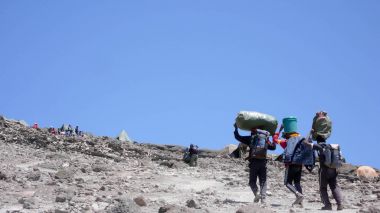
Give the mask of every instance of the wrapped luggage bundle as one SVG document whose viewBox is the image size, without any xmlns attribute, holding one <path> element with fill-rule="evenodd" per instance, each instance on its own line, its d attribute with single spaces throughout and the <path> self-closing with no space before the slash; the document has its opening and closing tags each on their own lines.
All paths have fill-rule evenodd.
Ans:
<svg viewBox="0 0 380 213">
<path fill-rule="evenodd" d="M 326 112 L 320 111 L 322 112 L 317 112 L 314 118 L 313 119 L 312 128 L 314 131 L 312 136 L 313 140 L 317 140 L 317 137 L 320 136 L 326 140 L 330 137 L 332 129 L 332 122 L 330 118 L 328 117 Z"/>
<path fill-rule="evenodd" d="M 274 134 L 277 128 L 278 123 L 277 119 L 273 116 L 266 114 L 258 112 L 248 111 L 243 111 L 239 112 L 236 118 L 236 123 L 238 128 L 249 131 L 254 128 L 259 128 L 267 131 L 272 135 Z"/>
</svg>

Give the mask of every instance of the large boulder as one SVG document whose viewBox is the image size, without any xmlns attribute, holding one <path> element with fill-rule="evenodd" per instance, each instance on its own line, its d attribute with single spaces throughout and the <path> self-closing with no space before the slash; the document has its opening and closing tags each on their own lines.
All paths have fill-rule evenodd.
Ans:
<svg viewBox="0 0 380 213">
<path fill-rule="evenodd" d="M 268 209 L 261 208 L 261 207 L 255 204 L 248 204 L 250 205 L 243 206 L 239 208 L 236 212 L 237 213 L 273 213 L 273 211 Z"/>
<path fill-rule="evenodd" d="M 134 198 L 135 203 L 140 206 L 143 207 L 143 206 L 147 206 L 147 204 L 143 196 L 139 196 L 139 197 Z"/>
<path fill-rule="evenodd" d="M 114 201 L 114 203 L 109 206 L 106 210 L 107 213 L 140 213 L 141 211 L 140 207 L 131 199 L 124 197 L 122 198 L 120 198 Z"/>
<path fill-rule="evenodd" d="M 351 175 L 355 175 L 355 173 L 358 167 L 348 163 L 343 163 L 341 167 L 339 169 L 339 173 L 342 174 Z"/>
<path fill-rule="evenodd" d="M 159 209 L 158 213 L 207 213 L 210 211 L 203 209 L 194 209 L 186 207 L 175 205 L 166 205 L 164 206 L 159 208 Z"/>
<path fill-rule="evenodd" d="M 4 172 L 3 174 L 0 170 L 0 180 L 7 180 L 7 176 Z"/>
<path fill-rule="evenodd" d="M 196 209 L 200 208 L 198 203 L 193 199 L 189 199 L 191 200 L 187 200 L 186 205 L 187 207 L 192 208 L 196 208 Z"/>
<path fill-rule="evenodd" d="M 29 181 L 36 181 L 40 180 L 41 174 L 41 173 L 37 168 L 35 171 L 31 172 L 26 176 Z"/>
<path fill-rule="evenodd" d="M 238 146 L 234 144 L 230 144 L 226 146 L 225 147 L 221 152 L 222 155 L 229 155 L 238 148 Z"/>
<path fill-rule="evenodd" d="M 19 203 L 22 204 L 24 209 L 37 209 L 38 207 L 37 202 L 38 204 L 38 200 L 33 197 L 27 198 L 23 197 L 18 200 Z"/>
<path fill-rule="evenodd" d="M 59 188 L 55 190 L 56 195 L 57 194 L 56 198 L 56 202 L 62 202 L 69 201 L 73 199 L 77 193 L 76 194 L 75 188 Z"/>
<path fill-rule="evenodd" d="M 379 177 L 379 175 L 372 167 L 368 166 L 360 166 L 356 171 L 357 176 L 360 178 L 368 179 L 372 179 L 372 180 Z"/>
<path fill-rule="evenodd" d="M 70 180 L 73 178 L 75 172 L 73 170 L 69 169 L 61 169 L 54 175 L 55 179 L 65 180 L 63 179 Z"/>
</svg>

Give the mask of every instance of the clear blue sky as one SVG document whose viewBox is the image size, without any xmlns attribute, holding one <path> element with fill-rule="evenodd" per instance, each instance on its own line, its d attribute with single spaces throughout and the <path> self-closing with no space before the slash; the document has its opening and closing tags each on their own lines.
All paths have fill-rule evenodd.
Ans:
<svg viewBox="0 0 380 213">
<path fill-rule="evenodd" d="M 291 115 L 298 117 L 300 133 L 307 134 L 316 110 L 327 110 L 333 120 L 333 134 L 329 142 L 340 144 L 347 159 L 354 164 L 375 166 L 380 169 L 380 142 L 378 138 L 380 107 L 379 83 L 380 59 L 380 0 L 274 1 L 152 1 L 20 1 L 2 0 L 0 4 L 0 62 L 1 96 L 0 113 L 7 117 L 26 120 L 30 124 L 37 122 L 42 126 L 59 126 L 63 123 L 70 123 L 98 135 L 116 136 L 121 129 L 125 129 L 131 138 L 140 142 L 187 145 L 194 142 L 202 148 L 221 148 L 230 143 L 237 143 L 232 135 L 235 115 L 241 110 L 259 111 L 274 115 L 279 119 Z"/>
</svg>

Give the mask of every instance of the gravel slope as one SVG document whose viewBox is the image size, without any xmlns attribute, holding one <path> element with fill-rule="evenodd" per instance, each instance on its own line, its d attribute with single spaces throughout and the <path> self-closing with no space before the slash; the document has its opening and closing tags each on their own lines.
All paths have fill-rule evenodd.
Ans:
<svg viewBox="0 0 380 213">
<path fill-rule="evenodd" d="M 192 168 L 181 162 L 183 147 L 136 143 L 132 144 L 119 142 L 107 137 L 69 138 L 49 135 L 45 130 L 30 129 L 17 122 L 4 120 L 0 116 L 0 212 L 142 212 L 146 213 L 157 212 L 235 212 L 240 208 L 249 205 L 249 209 L 240 212 L 256 212 L 268 210 L 275 212 L 318 212 L 322 205 L 319 200 L 317 175 L 304 171 L 303 182 L 305 198 L 304 207 L 291 207 L 294 197 L 283 185 L 283 164 L 270 160 L 268 164 L 268 193 L 267 206 L 262 208 L 252 205 L 253 195 L 248 186 L 248 172 L 247 163 L 239 159 L 229 159 L 216 152 L 205 150 L 201 155 L 198 167 Z M 378 180 L 371 181 L 359 180 L 354 174 L 355 167 L 347 163 L 342 170 L 339 179 L 345 198 L 345 212 L 380 212 L 380 184 Z"/>
</svg>

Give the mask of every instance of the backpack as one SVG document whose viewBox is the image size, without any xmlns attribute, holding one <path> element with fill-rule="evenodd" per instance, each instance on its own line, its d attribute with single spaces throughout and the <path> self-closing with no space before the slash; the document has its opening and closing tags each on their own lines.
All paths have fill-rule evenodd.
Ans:
<svg viewBox="0 0 380 213">
<path fill-rule="evenodd" d="M 299 136 L 297 137 L 293 137 L 289 138 L 287 142 L 287 146 L 285 149 L 283 156 L 283 162 L 286 163 L 302 165 L 308 166 L 312 166 L 315 164 L 315 160 L 314 151 L 310 147 L 306 145 L 302 142 L 305 138 Z"/>
<path fill-rule="evenodd" d="M 296 149 L 297 144 L 302 140 L 302 137 L 298 136 L 296 137 L 292 137 L 288 139 L 286 143 L 286 147 L 284 151 L 283 156 L 282 158 L 284 163 L 292 163 L 293 156 Z"/>
<path fill-rule="evenodd" d="M 189 152 L 194 152 L 191 154 L 193 154 L 196 153 L 194 154 L 198 153 L 198 148 L 200 148 L 196 145 L 191 145 L 193 146 L 190 146 Z"/>
<path fill-rule="evenodd" d="M 264 130 L 260 130 L 258 129 L 256 134 L 252 137 L 251 141 L 250 146 L 249 146 L 252 151 L 252 157 L 259 156 L 266 156 L 267 150 L 267 141 L 270 133 Z"/>
<path fill-rule="evenodd" d="M 322 146 L 323 148 L 323 150 L 321 154 L 324 156 L 324 160 L 323 164 L 328 167 L 331 168 L 340 168 L 342 165 L 342 157 L 340 149 L 340 146 L 337 144 L 326 144 Z"/>
</svg>

